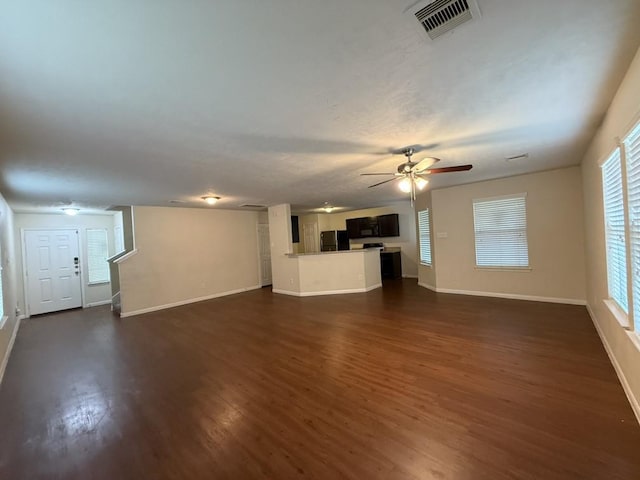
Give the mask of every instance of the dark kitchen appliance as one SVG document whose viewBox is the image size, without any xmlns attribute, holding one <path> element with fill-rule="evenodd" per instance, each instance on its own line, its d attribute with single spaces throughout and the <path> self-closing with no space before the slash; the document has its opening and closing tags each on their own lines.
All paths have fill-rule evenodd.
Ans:
<svg viewBox="0 0 640 480">
<path fill-rule="evenodd" d="M 401 249 L 397 247 L 383 248 L 383 243 L 364 243 L 362 248 L 380 248 L 380 254 L 381 276 L 383 278 L 402 278 Z"/>
<path fill-rule="evenodd" d="M 349 238 L 346 230 L 335 230 L 331 231 L 325 231 L 321 232 L 321 251 L 334 251 L 349 250 Z"/>
<path fill-rule="evenodd" d="M 381 275 L 382 278 L 402 278 L 401 253 L 400 248 L 387 248 L 380 251 Z"/>
</svg>

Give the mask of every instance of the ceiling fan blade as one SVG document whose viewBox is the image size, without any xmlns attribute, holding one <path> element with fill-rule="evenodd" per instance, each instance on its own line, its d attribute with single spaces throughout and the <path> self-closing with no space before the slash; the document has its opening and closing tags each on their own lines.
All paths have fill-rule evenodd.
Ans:
<svg viewBox="0 0 640 480">
<path fill-rule="evenodd" d="M 426 157 L 415 165 L 414 170 L 416 173 L 420 173 L 422 171 L 427 169 L 436 163 L 440 161 L 440 159 L 435 157 Z"/>
<path fill-rule="evenodd" d="M 421 171 L 420 174 L 428 174 L 447 173 L 452 172 L 467 171 L 472 169 L 472 165 L 464 165 L 438 168 L 428 169 Z"/>
<path fill-rule="evenodd" d="M 372 188 L 389 182 L 396 180 L 396 178 L 392 178 L 369 186 L 368 188 Z"/>
<path fill-rule="evenodd" d="M 364 176 L 381 175 L 396 175 L 396 173 L 362 173 L 359 175 Z"/>
</svg>

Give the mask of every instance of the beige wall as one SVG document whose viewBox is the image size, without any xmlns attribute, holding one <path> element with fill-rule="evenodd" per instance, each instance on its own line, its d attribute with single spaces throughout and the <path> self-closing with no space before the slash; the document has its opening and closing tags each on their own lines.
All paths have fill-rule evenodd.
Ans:
<svg viewBox="0 0 640 480">
<path fill-rule="evenodd" d="M 73 217 L 63 214 L 15 214 L 15 236 L 16 252 L 20 277 L 22 279 L 23 266 L 21 229 L 44 229 L 75 228 L 79 230 L 82 255 L 81 265 L 87 265 L 86 230 L 93 228 L 107 229 L 108 235 L 109 256 L 114 254 L 114 238 L 113 234 L 114 220 L 114 213 L 100 215 L 79 214 Z M 111 301 L 111 287 L 109 283 L 97 285 L 89 285 L 86 269 L 82 269 L 83 291 L 83 306 L 87 307 Z M 24 294 L 24 285 L 21 280 L 18 284 L 18 296 L 20 305 L 24 307 L 26 300 Z"/>
<path fill-rule="evenodd" d="M 604 121 L 589 147 L 582 163 L 585 220 L 587 293 L 588 306 L 615 365 L 640 420 L 640 341 L 635 334 L 624 330 L 612 315 L 603 302 L 608 296 L 601 171 L 598 164 L 609 156 L 616 146 L 616 137 L 623 138 L 627 132 L 640 118 L 640 49 L 634 59 L 609 109 Z"/>
<path fill-rule="evenodd" d="M 16 255 L 16 249 L 14 231 L 14 214 L 2 196 L 0 194 L 0 263 L 2 267 L 3 303 L 5 314 L 8 318 L 0 330 L 0 380 L 1 380 L 8 357 L 10 344 L 16 332 L 17 324 L 17 319 L 15 310 L 18 305 L 18 286 L 20 277 Z"/>
<path fill-rule="evenodd" d="M 435 248 L 435 272 L 438 291 L 455 291 L 498 294 L 549 299 L 579 303 L 585 301 L 584 239 L 583 228 L 581 175 L 579 167 L 561 169 L 459 186 L 432 191 L 433 241 Z M 477 269 L 475 265 L 475 247 L 472 203 L 474 199 L 514 194 L 527 193 L 527 232 L 531 270 L 518 271 Z"/>
<path fill-rule="evenodd" d="M 258 213 L 224 210 L 157 207 L 134 207 L 135 247 L 138 252 L 120 263 L 121 304 L 123 316 L 222 295 L 231 292 L 247 290 L 260 287 L 257 233 Z"/>
<path fill-rule="evenodd" d="M 300 281 L 297 260 L 287 257 L 287 254 L 293 253 L 293 248 L 291 232 L 291 212 L 289 203 L 273 206 L 268 208 L 271 249 L 272 275 L 272 287 L 274 291 L 300 293 Z"/>
<path fill-rule="evenodd" d="M 118 206 L 110 209 L 116 212 L 114 216 L 114 227 L 119 226 L 122 230 L 124 251 L 132 251 L 134 247 L 134 230 L 132 208 L 131 206 Z"/>
</svg>

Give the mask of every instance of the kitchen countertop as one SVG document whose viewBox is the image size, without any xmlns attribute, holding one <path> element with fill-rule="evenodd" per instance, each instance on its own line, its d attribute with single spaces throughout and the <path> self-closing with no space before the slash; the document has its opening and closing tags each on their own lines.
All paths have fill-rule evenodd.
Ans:
<svg viewBox="0 0 640 480">
<path fill-rule="evenodd" d="M 379 248 L 368 248 L 366 249 L 356 249 L 335 251 L 315 252 L 312 253 L 286 254 L 289 258 L 303 257 L 310 256 L 333 255 L 338 254 L 345 254 L 366 252 L 382 250 Z"/>
</svg>

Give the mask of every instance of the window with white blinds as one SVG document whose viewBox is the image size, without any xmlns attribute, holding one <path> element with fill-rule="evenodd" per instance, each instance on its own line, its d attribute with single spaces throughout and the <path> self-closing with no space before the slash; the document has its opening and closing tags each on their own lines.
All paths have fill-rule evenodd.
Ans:
<svg viewBox="0 0 640 480">
<path fill-rule="evenodd" d="M 630 265 L 632 288 L 632 307 L 635 326 L 634 330 L 640 333 L 640 124 L 638 124 L 627 137 L 624 141 L 624 145 L 626 160 L 627 195 L 628 201 L 629 231 L 629 236 L 631 265 Z"/>
<path fill-rule="evenodd" d="M 628 313 L 627 267 L 625 233 L 624 200 L 622 177 L 622 168 L 620 150 L 618 149 L 602 164 L 603 192 L 604 208 L 608 282 L 609 297 L 615 301 L 624 312 Z"/>
<path fill-rule="evenodd" d="M 87 266 L 88 272 L 88 284 L 107 283 L 110 281 L 109 266 L 107 261 L 108 255 L 107 229 L 87 229 L 86 233 L 87 239 L 87 252 L 88 262 Z"/>
<path fill-rule="evenodd" d="M 3 291 L 2 270 L 2 266 L 0 266 L 0 327 L 1 329 L 4 323 L 4 300 Z M 2 258 L 1 251 L 0 252 L 0 258 Z"/>
<path fill-rule="evenodd" d="M 477 199 L 473 201 L 476 259 L 476 266 L 481 267 L 523 268 L 529 267 L 527 233 L 526 208 L 526 194 L 520 194 L 512 196 L 490 199 Z"/>
<path fill-rule="evenodd" d="M 420 255 L 420 262 L 425 265 L 432 266 L 431 238 L 430 229 L 430 215 L 428 207 L 427 209 L 418 212 L 419 243 Z"/>
</svg>

